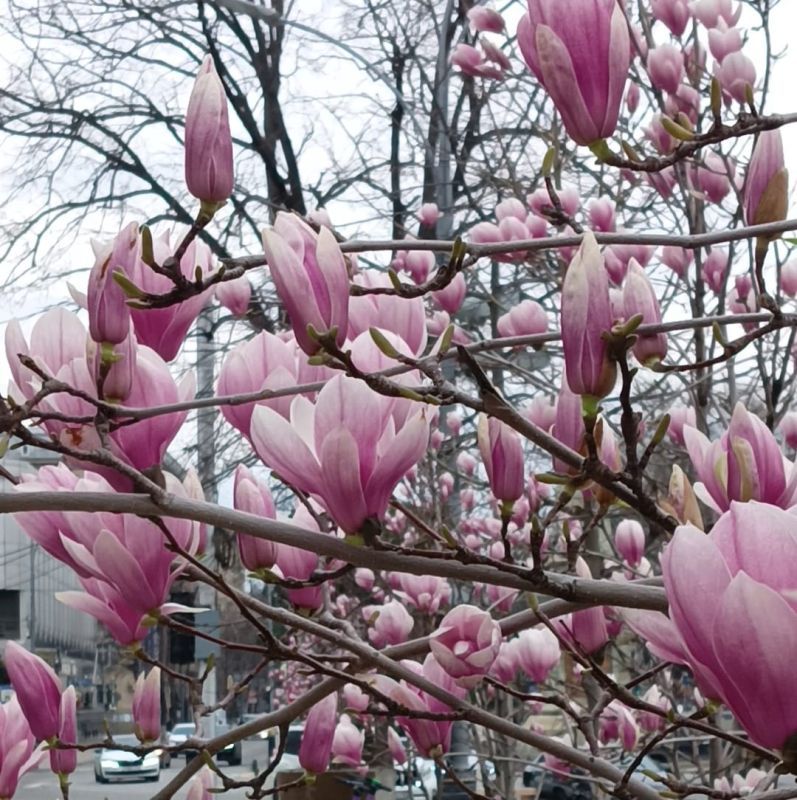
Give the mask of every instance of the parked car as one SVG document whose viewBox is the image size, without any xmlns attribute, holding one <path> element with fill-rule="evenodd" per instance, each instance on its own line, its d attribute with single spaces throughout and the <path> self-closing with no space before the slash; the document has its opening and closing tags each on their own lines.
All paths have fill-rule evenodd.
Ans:
<svg viewBox="0 0 797 800">
<path fill-rule="evenodd" d="M 437 783 L 436 776 L 436 766 L 434 761 L 418 756 L 411 758 L 409 762 L 395 768 L 395 776 L 394 797 L 398 800 L 416 800 L 434 797 Z"/>
<path fill-rule="evenodd" d="M 94 771 L 96 783 L 106 783 L 113 779 L 136 779 L 150 781 L 159 781 L 161 764 L 160 760 L 161 751 L 155 750 L 142 757 L 130 751 L 113 747 L 105 747 L 94 752 Z M 114 737 L 115 744 L 132 747 L 141 745 L 136 736 L 132 735 L 123 735 Z"/>
<path fill-rule="evenodd" d="M 247 737 L 248 740 L 264 740 L 269 737 L 270 733 L 269 729 L 264 729 Z M 248 713 L 241 716 L 241 724 L 245 724 L 253 721 L 264 715 L 260 714 Z"/>
<path fill-rule="evenodd" d="M 284 751 L 278 766 L 267 778 L 264 785 L 265 790 L 275 788 L 277 774 L 283 772 L 302 771 L 298 756 L 304 729 L 304 725 L 291 725 L 288 730 Z M 279 730 L 275 728 L 269 737 L 268 751 L 271 757 L 275 757 L 279 747 Z"/>
<path fill-rule="evenodd" d="M 194 736 L 196 731 L 196 726 L 192 723 L 180 723 L 175 725 L 171 732 L 168 735 L 168 744 L 171 746 L 177 746 L 181 745 L 189 738 Z M 225 762 L 230 765 L 240 765 L 242 762 L 242 743 L 239 741 L 228 745 L 216 755 L 217 759 Z M 197 750 L 185 750 L 183 752 L 188 762 L 197 755 Z M 224 732 L 228 729 L 225 722 L 225 725 L 218 724 L 215 732 L 217 735 Z"/>
</svg>

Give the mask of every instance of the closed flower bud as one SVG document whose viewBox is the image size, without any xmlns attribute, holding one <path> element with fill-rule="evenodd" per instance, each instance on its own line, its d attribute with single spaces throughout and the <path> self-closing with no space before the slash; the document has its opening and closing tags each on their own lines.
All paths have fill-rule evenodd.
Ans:
<svg viewBox="0 0 797 800">
<path fill-rule="evenodd" d="M 234 180 L 232 142 L 228 118 L 227 102 L 223 85 L 217 73 L 211 55 L 204 59 L 192 91 L 185 120 L 185 179 L 189 192 L 198 199 L 208 204 L 218 204 L 227 200 L 232 192 Z"/>
<path fill-rule="evenodd" d="M 612 328 L 613 318 L 609 296 L 609 280 L 597 242 L 592 232 L 587 232 L 578 251 L 569 266 L 563 283 L 561 302 L 561 327 L 567 382 L 572 393 L 599 398 L 606 396 L 614 387 L 616 376 L 616 364 L 609 359 L 608 345 L 602 335 Z"/>
<path fill-rule="evenodd" d="M 744 200 L 745 220 L 748 225 L 754 225 L 780 221 L 786 218 L 788 210 L 788 172 L 785 166 L 781 132 L 777 129 L 761 132 L 755 145 L 747 171 L 744 187 Z"/>
<path fill-rule="evenodd" d="M 615 546 L 622 559 L 632 567 L 636 567 L 640 562 L 645 552 L 645 532 L 641 524 L 635 520 L 623 520 L 616 527 L 614 540 Z"/>
<path fill-rule="evenodd" d="M 34 735 L 41 740 L 47 740 L 58 736 L 60 731 L 60 712 L 62 689 L 61 682 L 49 665 L 40 658 L 13 641 L 8 641 L 5 647 L 4 662 L 9 678 L 23 712 Z"/>
<path fill-rule="evenodd" d="M 132 712 L 136 735 L 143 744 L 159 741 L 161 730 L 161 669 L 154 666 L 146 676 L 143 672 L 139 674 L 135 687 L 132 708 Z"/>
<path fill-rule="evenodd" d="M 120 344 L 128 337 L 130 329 L 130 311 L 125 293 L 113 277 L 114 272 L 119 271 L 130 277 L 139 255 L 138 225 L 130 222 L 117 236 L 109 248 L 100 248 L 96 255 L 95 263 L 89 276 L 87 295 L 87 303 L 89 319 L 89 331 L 92 339 L 98 343 Z"/>
<path fill-rule="evenodd" d="M 520 498 L 524 488 L 524 467 L 522 445 L 518 433 L 499 420 L 481 415 L 478 425 L 478 444 L 493 495 L 499 500 L 511 503 Z"/>
<path fill-rule="evenodd" d="M 529 0 L 528 13 L 521 18 L 517 32 L 518 43 L 526 63 L 546 90 L 560 114 L 569 136 L 579 144 L 588 145 L 612 135 L 616 126 L 631 58 L 630 37 L 627 23 L 620 4 L 613 0 Z"/>
<path fill-rule="evenodd" d="M 300 745 L 298 756 L 301 767 L 308 772 L 314 774 L 324 773 L 328 767 L 332 752 L 332 746 L 336 728 L 337 706 L 337 693 L 333 692 L 318 702 L 310 711 L 307 717 Z"/>
<path fill-rule="evenodd" d="M 641 313 L 643 324 L 657 324 L 661 322 L 661 313 L 657 297 L 646 274 L 633 258 L 630 263 L 623 289 L 623 298 L 625 319 L 628 320 Z M 667 354 L 667 336 L 663 333 L 638 333 L 633 349 L 634 355 L 641 364 L 647 365 L 661 361 Z"/>
</svg>

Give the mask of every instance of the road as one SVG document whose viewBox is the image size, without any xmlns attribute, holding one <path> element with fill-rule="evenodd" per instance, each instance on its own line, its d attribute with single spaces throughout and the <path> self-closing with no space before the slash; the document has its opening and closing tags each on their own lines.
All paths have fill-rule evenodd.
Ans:
<svg viewBox="0 0 797 800">
<path fill-rule="evenodd" d="M 71 800 L 148 800 L 173 777 L 185 763 L 185 758 L 174 759 L 170 768 L 162 771 L 159 782 L 118 782 L 107 784 L 97 784 L 94 777 L 92 757 L 87 757 L 86 761 L 79 764 L 75 773 L 71 776 L 70 795 Z M 15 800 L 61 800 L 56 777 L 44 767 L 48 764 L 46 758 L 43 767 L 24 776 L 14 796 Z M 227 767 L 224 763 L 220 765 L 224 773 L 232 778 L 241 780 L 252 777 L 253 760 L 257 760 L 259 769 L 263 769 L 266 764 L 267 751 L 264 741 L 245 741 L 243 745 L 243 761 L 240 767 Z M 220 796 L 232 800 L 243 800 L 246 795 L 244 789 L 226 793 Z M 186 796 L 184 790 L 175 796 L 180 800 Z"/>
</svg>

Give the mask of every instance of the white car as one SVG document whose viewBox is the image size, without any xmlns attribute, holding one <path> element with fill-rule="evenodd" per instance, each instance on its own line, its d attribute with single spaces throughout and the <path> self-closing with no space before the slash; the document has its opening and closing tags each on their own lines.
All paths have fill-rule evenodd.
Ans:
<svg viewBox="0 0 797 800">
<path fill-rule="evenodd" d="M 273 789 L 276 784 L 276 777 L 280 772 L 302 771 L 298 756 L 299 750 L 304 729 L 304 725 L 291 725 L 289 728 L 284 751 L 279 764 L 266 780 L 264 785 L 264 789 Z M 269 742 L 269 754 L 272 758 L 278 751 L 279 745 L 279 729 L 276 729 L 273 737 Z"/>
<path fill-rule="evenodd" d="M 106 783 L 113 779 L 129 779 L 134 778 L 149 781 L 158 781 L 160 774 L 160 750 L 153 751 L 144 756 L 140 756 L 133 752 L 112 747 L 106 747 L 95 751 L 94 762 L 94 771 L 96 783 Z M 141 745 L 136 736 L 132 735 L 114 736 L 114 740 L 117 744 L 132 747 Z"/>
</svg>

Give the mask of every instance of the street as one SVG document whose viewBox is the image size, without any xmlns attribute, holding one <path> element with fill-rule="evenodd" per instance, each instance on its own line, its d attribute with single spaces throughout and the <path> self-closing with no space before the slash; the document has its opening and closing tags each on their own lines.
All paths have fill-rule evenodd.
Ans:
<svg viewBox="0 0 797 800">
<path fill-rule="evenodd" d="M 95 783 L 92 754 L 87 754 L 81 760 L 75 773 L 71 776 L 70 797 L 75 800 L 145 800 L 151 797 L 173 777 L 185 764 L 185 758 L 174 758 L 170 768 L 161 771 L 159 783 L 122 781 L 108 784 Z M 57 778 L 46 768 L 47 762 L 45 758 L 42 767 L 24 776 L 15 795 L 15 800 L 60 800 Z M 252 776 L 253 759 L 258 761 L 258 769 L 263 769 L 267 763 L 265 741 L 243 741 L 243 762 L 241 766 L 229 767 L 222 762 L 220 766 L 226 775 L 236 779 L 245 779 Z M 233 800 L 244 800 L 246 790 L 236 790 L 222 795 Z M 184 788 L 175 796 L 181 800 L 187 795 Z"/>
</svg>

